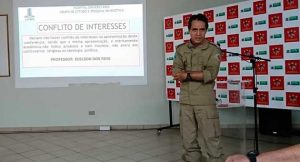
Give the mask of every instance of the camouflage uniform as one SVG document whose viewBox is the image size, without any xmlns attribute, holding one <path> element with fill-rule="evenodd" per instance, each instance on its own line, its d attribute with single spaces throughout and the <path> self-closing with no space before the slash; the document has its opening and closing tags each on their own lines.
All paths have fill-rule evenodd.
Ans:
<svg viewBox="0 0 300 162">
<path fill-rule="evenodd" d="M 185 151 L 183 158 L 186 161 L 196 162 L 203 161 L 211 162 L 220 161 L 222 154 L 222 149 L 220 145 L 220 127 L 218 111 L 217 112 L 215 96 L 213 90 L 215 82 L 214 81 L 217 76 L 219 70 L 220 64 L 219 56 L 221 52 L 219 48 L 215 45 L 206 40 L 202 44 L 195 48 L 191 43 L 185 43 L 178 46 L 176 50 L 176 55 L 173 64 L 173 74 L 182 71 L 203 71 L 203 81 L 190 81 L 181 83 L 180 96 L 180 129 Z"/>
</svg>

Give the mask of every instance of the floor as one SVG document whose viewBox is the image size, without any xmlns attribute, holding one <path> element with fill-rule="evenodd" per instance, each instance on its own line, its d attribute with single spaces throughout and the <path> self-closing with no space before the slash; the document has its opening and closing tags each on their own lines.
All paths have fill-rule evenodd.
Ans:
<svg viewBox="0 0 300 162">
<path fill-rule="evenodd" d="M 182 150 L 179 129 L 175 128 L 167 129 L 161 131 L 159 136 L 156 129 L 144 130 L 128 130 L 124 131 L 120 130 L 108 131 L 95 131 L 73 132 L 58 132 L 34 133 L 0 134 L 0 161 L 3 162 L 182 162 L 181 158 Z M 300 136 L 283 137 L 263 135 L 259 135 L 259 150 L 262 152 L 287 146 L 298 143 L 300 143 Z M 246 142 L 237 137 L 229 136 L 222 136 L 222 141 L 225 155 L 241 152 L 242 149 L 253 150 L 253 139 L 249 138 Z M 246 143 L 246 145 L 242 145 L 242 143 Z"/>
</svg>

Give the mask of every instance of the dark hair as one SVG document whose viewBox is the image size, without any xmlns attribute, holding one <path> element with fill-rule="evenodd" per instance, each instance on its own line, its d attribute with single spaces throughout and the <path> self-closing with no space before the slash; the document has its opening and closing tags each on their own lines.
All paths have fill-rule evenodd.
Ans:
<svg viewBox="0 0 300 162">
<path fill-rule="evenodd" d="M 208 20 L 206 16 L 200 13 L 199 14 L 193 15 L 190 17 L 188 24 L 188 28 L 190 31 L 191 27 L 192 21 L 196 20 L 203 21 L 205 24 L 206 29 L 208 29 Z"/>
</svg>

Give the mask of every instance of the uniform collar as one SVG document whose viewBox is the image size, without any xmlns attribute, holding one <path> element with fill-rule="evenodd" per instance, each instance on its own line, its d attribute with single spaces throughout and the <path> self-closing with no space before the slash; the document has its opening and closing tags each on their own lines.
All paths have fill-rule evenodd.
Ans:
<svg viewBox="0 0 300 162">
<path fill-rule="evenodd" d="M 190 48 L 199 48 L 203 50 L 208 48 L 209 47 L 209 43 L 208 40 L 205 39 L 202 44 L 196 47 L 194 47 L 194 45 L 190 42 L 192 41 L 189 41 L 188 46 Z"/>
</svg>

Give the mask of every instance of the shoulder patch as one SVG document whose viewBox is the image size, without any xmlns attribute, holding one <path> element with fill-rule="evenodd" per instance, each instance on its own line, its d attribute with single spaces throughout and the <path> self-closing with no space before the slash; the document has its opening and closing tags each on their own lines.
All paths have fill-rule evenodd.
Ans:
<svg viewBox="0 0 300 162">
<path fill-rule="evenodd" d="M 215 56 L 218 60 L 219 61 L 221 62 L 222 58 L 221 54 L 215 54 Z"/>
</svg>

